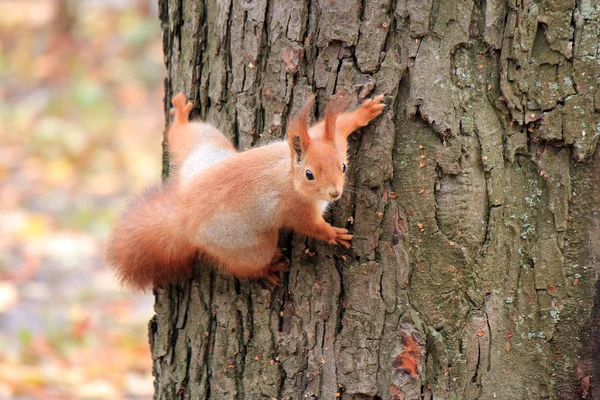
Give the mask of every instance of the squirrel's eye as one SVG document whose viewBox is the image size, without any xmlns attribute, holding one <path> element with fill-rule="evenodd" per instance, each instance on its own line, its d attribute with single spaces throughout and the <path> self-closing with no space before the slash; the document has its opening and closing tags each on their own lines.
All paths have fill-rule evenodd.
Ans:
<svg viewBox="0 0 600 400">
<path fill-rule="evenodd" d="M 306 173 L 305 174 L 307 179 L 310 180 L 314 180 L 315 178 L 313 172 L 310 170 L 306 170 Z"/>
<path fill-rule="evenodd" d="M 347 169 L 347 167 L 345 163 L 343 163 L 343 173 L 345 173 Z"/>
</svg>

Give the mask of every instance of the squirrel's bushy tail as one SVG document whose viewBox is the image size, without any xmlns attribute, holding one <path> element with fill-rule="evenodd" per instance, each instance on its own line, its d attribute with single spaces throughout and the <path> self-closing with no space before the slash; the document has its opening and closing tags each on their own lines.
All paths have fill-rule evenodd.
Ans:
<svg viewBox="0 0 600 400">
<path fill-rule="evenodd" d="M 108 243 L 107 254 L 107 261 L 124 285 L 143 290 L 191 277 L 191 263 L 196 253 L 196 249 L 187 239 L 183 229 L 183 225 L 176 211 L 176 200 L 172 189 L 167 186 L 163 188 L 152 187 L 146 190 L 126 211 L 113 231 Z"/>
</svg>

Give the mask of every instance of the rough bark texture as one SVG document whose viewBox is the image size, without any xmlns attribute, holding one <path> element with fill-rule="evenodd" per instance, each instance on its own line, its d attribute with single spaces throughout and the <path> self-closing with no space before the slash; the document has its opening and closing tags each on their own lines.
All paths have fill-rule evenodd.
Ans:
<svg viewBox="0 0 600 400">
<path fill-rule="evenodd" d="M 298 235 L 285 235 L 281 243 L 292 264 L 278 289 L 259 281 L 236 281 L 198 264 L 195 279 L 186 285 L 156 291 L 156 315 L 149 325 L 157 399 L 292 399 L 309 398 L 334 399 L 600 399 L 600 157 L 594 153 L 600 133 L 599 48 L 599 1 L 579 0 L 360 0 L 159 0 L 167 69 L 165 113 L 172 94 L 182 90 L 196 103 L 195 115 L 215 124 L 243 150 L 283 136 L 287 120 L 313 91 L 317 93 L 319 112 L 329 95 L 343 90 L 352 94 L 355 104 L 371 94 L 385 94 L 388 108 L 373 124 L 352 136 L 348 190 L 327 216 L 338 226 L 348 226 L 355 235 L 351 251 L 327 245 Z"/>
</svg>

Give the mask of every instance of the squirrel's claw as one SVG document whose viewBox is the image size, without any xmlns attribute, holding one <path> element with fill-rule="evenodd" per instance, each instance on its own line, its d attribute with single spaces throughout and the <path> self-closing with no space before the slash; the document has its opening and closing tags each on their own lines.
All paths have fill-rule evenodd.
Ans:
<svg viewBox="0 0 600 400">
<path fill-rule="evenodd" d="M 277 272 L 283 270 L 288 266 L 288 262 L 284 261 L 281 261 L 267 267 L 263 276 L 270 282 L 275 286 L 279 286 L 279 276 L 274 272 Z"/>
</svg>

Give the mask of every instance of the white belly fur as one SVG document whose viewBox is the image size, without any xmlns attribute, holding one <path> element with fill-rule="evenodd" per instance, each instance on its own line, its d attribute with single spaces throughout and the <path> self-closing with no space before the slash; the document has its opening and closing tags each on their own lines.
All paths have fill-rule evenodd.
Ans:
<svg viewBox="0 0 600 400">
<path fill-rule="evenodd" d="M 180 171 L 180 177 L 184 183 L 188 181 L 200 172 L 201 172 L 214 163 L 237 153 L 230 149 L 226 149 L 209 144 L 205 144 L 197 147 L 194 150 L 185 161 Z"/>
<path fill-rule="evenodd" d="M 237 212 L 228 212 L 218 211 L 203 227 L 198 233 L 197 242 L 203 247 L 217 246 L 224 249 L 234 249 L 245 248 L 255 246 L 260 243 L 260 239 L 256 234 L 256 228 L 246 221 L 241 213 Z"/>
<path fill-rule="evenodd" d="M 216 246 L 226 249 L 240 249 L 247 248 L 259 245 L 261 242 L 260 232 L 267 231 L 273 229 L 273 220 L 277 218 L 279 201 L 276 192 L 271 190 L 258 196 L 255 201 L 245 206 L 244 210 L 226 211 L 222 209 L 215 210 L 213 215 L 206 221 L 202 228 L 198 233 L 197 242 L 201 247 L 210 246 Z"/>
</svg>

